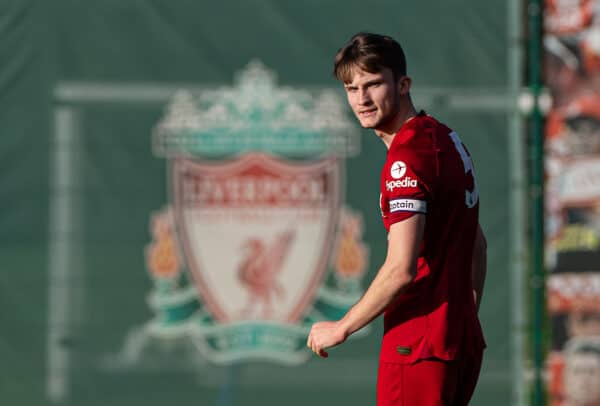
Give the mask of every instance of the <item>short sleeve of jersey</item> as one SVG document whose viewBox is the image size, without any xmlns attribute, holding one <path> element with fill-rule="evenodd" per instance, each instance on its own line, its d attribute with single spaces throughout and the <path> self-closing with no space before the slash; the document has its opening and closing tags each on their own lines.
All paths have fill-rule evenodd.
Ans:
<svg viewBox="0 0 600 406">
<path fill-rule="evenodd" d="M 395 145 L 389 150 L 387 159 L 382 172 L 381 187 L 381 200 L 382 210 L 388 226 L 408 218 L 418 213 L 427 214 L 434 192 L 434 185 L 437 174 L 437 158 L 435 149 L 431 143 L 431 139 L 426 135 L 419 137 L 414 135 L 405 143 Z"/>
</svg>

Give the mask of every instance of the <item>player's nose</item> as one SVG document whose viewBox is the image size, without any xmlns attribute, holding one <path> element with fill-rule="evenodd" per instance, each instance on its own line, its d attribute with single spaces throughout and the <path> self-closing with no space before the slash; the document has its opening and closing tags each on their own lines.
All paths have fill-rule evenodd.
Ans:
<svg viewBox="0 0 600 406">
<path fill-rule="evenodd" d="M 360 105 L 368 105 L 372 103 L 372 101 L 368 91 L 364 90 L 359 90 L 359 95 L 358 100 Z"/>
</svg>

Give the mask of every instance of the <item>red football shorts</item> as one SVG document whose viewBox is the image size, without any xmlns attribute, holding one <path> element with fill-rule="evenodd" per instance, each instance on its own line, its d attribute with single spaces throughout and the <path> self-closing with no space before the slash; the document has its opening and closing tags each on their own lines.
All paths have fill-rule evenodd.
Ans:
<svg viewBox="0 0 600 406">
<path fill-rule="evenodd" d="M 404 364 L 380 362 L 378 374 L 377 389 L 377 406 L 467 406 L 472 396 L 479 376 L 482 360 L 482 354 L 477 355 L 479 356 L 450 361 L 435 359 L 420 360 L 414 364 Z"/>
</svg>

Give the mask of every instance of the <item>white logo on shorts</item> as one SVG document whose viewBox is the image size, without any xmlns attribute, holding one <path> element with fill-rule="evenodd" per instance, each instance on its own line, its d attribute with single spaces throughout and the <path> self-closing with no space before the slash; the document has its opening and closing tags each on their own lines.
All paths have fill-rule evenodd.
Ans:
<svg viewBox="0 0 600 406">
<path fill-rule="evenodd" d="M 392 164 L 391 168 L 391 172 L 390 170 L 391 175 L 394 179 L 398 179 L 402 178 L 405 174 L 407 169 L 406 164 L 402 161 L 396 161 Z"/>
</svg>

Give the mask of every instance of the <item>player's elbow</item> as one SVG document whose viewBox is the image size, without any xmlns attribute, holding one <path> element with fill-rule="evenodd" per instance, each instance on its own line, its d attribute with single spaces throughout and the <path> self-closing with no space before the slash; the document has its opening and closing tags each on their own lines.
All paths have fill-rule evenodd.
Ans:
<svg viewBox="0 0 600 406">
<path fill-rule="evenodd" d="M 413 272 L 403 272 L 400 276 L 398 281 L 398 285 L 400 289 L 404 289 L 408 286 L 414 281 L 415 275 Z"/>
<path fill-rule="evenodd" d="M 475 240 L 475 250 L 479 252 L 486 252 L 487 248 L 487 241 L 483 232 L 480 226 L 477 231 L 476 237 Z"/>
<path fill-rule="evenodd" d="M 407 287 L 413 282 L 416 275 L 416 266 L 400 266 L 402 265 L 394 267 L 388 279 L 391 288 L 395 291 L 399 293 Z"/>
</svg>

